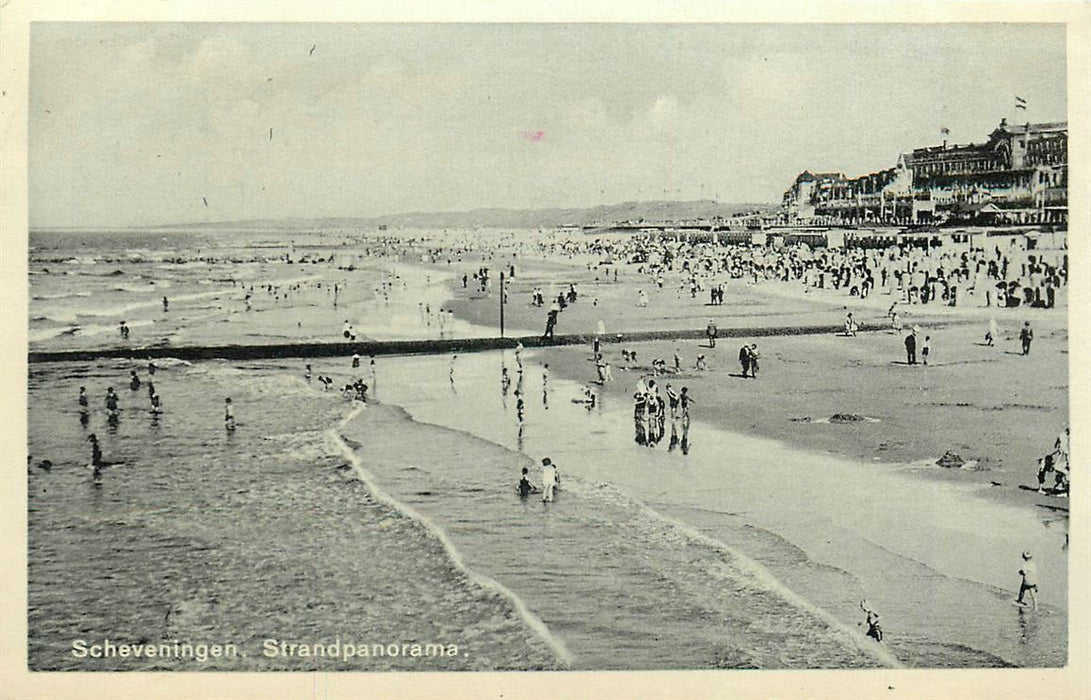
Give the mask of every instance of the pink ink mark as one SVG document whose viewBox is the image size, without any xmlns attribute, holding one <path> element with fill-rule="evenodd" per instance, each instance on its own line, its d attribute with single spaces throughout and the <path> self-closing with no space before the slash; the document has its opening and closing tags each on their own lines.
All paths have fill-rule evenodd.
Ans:
<svg viewBox="0 0 1091 700">
<path fill-rule="evenodd" d="M 533 143 L 537 143 L 543 141 L 546 133 L 542 130 L 532 131 L 527 130 L 522 132 L 523 138 Z"/>
</svg>

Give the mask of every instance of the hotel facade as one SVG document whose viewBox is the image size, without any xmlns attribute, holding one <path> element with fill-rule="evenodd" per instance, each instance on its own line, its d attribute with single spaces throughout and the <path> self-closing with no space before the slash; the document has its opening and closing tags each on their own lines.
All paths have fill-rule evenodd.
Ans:
<svg viewBox="0 0 1091 700">
<path fill-rule="evenodd" d="M 842 173 L 800 173 L 783 197 L 779 221 L 796 225 L 876 226 L 944 224 L 1007 225 L 1067 224 L 1067 122 L 1010 124 L 1004 119 L 983 144 L 942 145 L 917 149 L 900 155 L 895 167 L 850 179 Z"/>
</svg>

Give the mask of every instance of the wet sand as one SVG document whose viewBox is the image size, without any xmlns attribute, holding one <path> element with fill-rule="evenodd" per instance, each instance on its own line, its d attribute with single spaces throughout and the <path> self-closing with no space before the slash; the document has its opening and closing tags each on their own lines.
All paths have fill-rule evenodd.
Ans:
<svg viewBox="0 0 1091 700">
<path fill-rule="evenodd" d="M 977 326 L 957 326 L 931 332 L 933 349 L 929 365 L 907 366 L 901 336 L 878 331 L 849 338 L 838 335 L 737 339 L 709 348 L 706 342 L 661 342 L 604 346 L 607 359 L 614 367 L 614 381 L 604 388 L 617 401 L 629 402 L 638 377 L 651 375 L 650 360 L 660 356 L 670 364 L 676 347 L 683 359 L 683 371 L 658 378 L 660 386 L 687 387 L 696 402 L 692 416 L 729 430 L 770 438 L 798 448 L 881 464 L 914 464 L 922 476 L 991 486 L 996 496 L 1034 507 L 1050 518 L 1068 509 L 1067 499 L 1041 495 L 1020 487 L 1036 486 L 1037 460 L 1068 423 L 1067 336 L 1063 331 L 1039 332 L 1029 357 L 1019 355 L 1011 327 L 996 348 L 981 345 Z M 541 351 L 541 360 L 558 374 L 584 383 L 597 376 L 589 348 L 553 348 Z M 757 343 L 761 359 L 758 379 L 743 379 L 737 357 L 742 343 Z M 962 468 L 941 468 L 934 463 L 949 450 L 967 462 Z M 620 353 L 622 346 L 637 350 L 639 362 L 627 371 Z M 709 370 L 697 372 L 691 368 L 697 352 L 707 355 Z M 828 421 L 835 414 L 852 414 L 865 420 L 840 423 Z"/>
<path fill-rule="evenodd" d="M 1068 338 L 1066 309 L 1006 309 L 898 304 L 905 331 L 895 334 L 885 313 L 894 297 L 878 292 L 863 301 L 833 290 L 804 291 L 799 283 L 729 281 L 724 305 L 712 307 L 677 290 L 677 278 L 670 277 L 662 290 L 654 289 L 629 264 L 586 270 L 588 258 L 544 262 L 521 258 L 505 316 L 525 326 L 544 321 L 545 309 L 528 305 L 530 288 L 566 290 L 561 280 L 575 281 L 582 298 L 560 314 L 559 333 L 595 333 L 600 318 L 607 320 L 603 349 L 616 381 L 605 388 L 611 395 L 629 401 L 638 376 L 651 373 L 651 360 L 661 358 L 672 368 L 676 349 L 682 358 L 682 372 L 664 376 L 658 383 L 688 386 L 697 403 L 694 416 L 729 430 L 775 439 L 800 448 L 869 462 L 919 465 L 922 476 L 993 486 L 996 497 L 1028 505 L 1049 519 L 1068 512 L 1068 500 L 1038 494 L 1020 487 L 1036 486 L 1037 462 L 1068 423 Z M 713 318 L 721 329 L 765 326 L 840 325 L 848 308 L 862 328 L 855 339 L 841 335 L 721 339 L 713 350 L 706 341 L 613 342 L 626 331 L 654 329 L 701 329 Z M 548 348 L 539 357 L 561 376 L 589 384 L 597 378 L 589 348 Z M 454 286 L 449 307 L 475 323 L 495 323 L 495 298 L 485 299 Z M 930 366 L 907 366 L 903 338 L 914 325 L 921 327 L 918 342 L 931 335 Z M 743 343 L 757 343 L 761 357 L 759 379 L 743 379 L 737 353 Z M 1036 329 L 1030 357 L 1021 357 L 1017 331 L 1025 319 Z M 971 465 L 960 469 L 937 468 L 934 462 L 949 450 Z M 983 340 L 989 318 L 997 318 L 1001 336 L 991 348 Z M 839 412 L 878 420 L 836 424 L 824 422 Z M 637 350 L 639 361 L 626 371 L 621 349 Z M 649 289 L 649 308 L 637 308 L 635 301 L 637 288 Z M 693 370 L 697 353 L 706 354 L 709 372 Z M 613 282 L 612 267 L 618 267 L 618 282 Z M 599 306 L 587 304 L 597 295 Z"/>
<path fill-rule="evenodd" d="M 549 409 L 543 405 L 537 352 L 526 356 L 527 415 L 525 429 L 519 431 L 510 395 L 505 403 L 499 385 L 500 353 L 461 357 L 454 387 L 444 387 L 448 362 L 436 356 L 385 360 L 380 363 L 379 398 L 405 406 L 415 420 L 453 429 L 420 441 L 399 441 L 397 425 L 357 432 L 365 438 L 361 459 L 416 507 L 434 513 L 475 566 L 475 560 L 524 595 L 554 632 L 569 640 L 582 634 L 564 615 L 543 602 L 533 586 L 540 575 L 569 582 L 561 601 L 600 599 L 619 586 L 641 601 L 646 583 L 614 568 L 630 550 L 640 553 L 646 569 L 686 583 L 704 557 L 694 551 L 671 563 L 660 560 L 678 543 L 641 539 L 643 517 L 675 522 L 671 537 L 688 531 L 724 544 L 765 565 L 786 587 L 852 627 L 860 617 L 858 601 L 865 596 L 878 606 L 887 622 L 889 648 L 906 664 L 919 667 L 1046 666 L 1059 664 L 1065 651 L 1066 561 L 1062 523 L 1037 522 L 1031 508 L 979 499 L 980 486 L 923 479 L 906 465 L 884 468 L 729 431 L 696 418 L 678 450 L 663 441 L 656 450 L 634 444 L 628 401 L 609 396 L 591 413 L 567 400 L 579 394 L 579 385 L 552 374 Z M 530 465 L 532 481 L 539 477 L 528 458 L 550 455 L 561 465 L 563 492 L 548 523 L 539 523 L 541 503 L 520 511 L 511 490 L 521 464 Z M 1041 619 L 1027 619 L 1012 609 L 1015 564 L 1024 547 L 1037 552 L 1044 579 Z M 627 620 L 655 620 L 656 611 L 618 603 L 606 624 L 598 607 L 583 615 L 606 630 L 626 628 Z M 685 601 L 694 589 L 684 586 L 659 595 L 678 612 L 694 613 Z M 583 582 L 605 566 L 616 572 L 597 588 L 582 589 Z M 529 550 L 530 561 L 512 561 L 511 546 Z M 637 503 L 637 520 L 632 512 L 613 512 L 618 503 Z M 787 666 L 814 664 L 829 647 L 814 656 Z M 709 617 L 696 614 L 693 624 L 704 630 Z M 599 649 L 619 645 L 614 639 L 590 645 Z M 574 518 L 580 526 L 570 531 L 557 529 Z M 776 659 L 761 658 L 762 667 L 780 667 Z M 590 522 L 579 522 L 580 511 L 595 512 Z M 588 652 L 573 640 L 578 659 Z M 525 531 L 540 524 L 546 527 L 540 534 Z M 650 625 L 667 633 L 669 625 Z"/>
</svg>

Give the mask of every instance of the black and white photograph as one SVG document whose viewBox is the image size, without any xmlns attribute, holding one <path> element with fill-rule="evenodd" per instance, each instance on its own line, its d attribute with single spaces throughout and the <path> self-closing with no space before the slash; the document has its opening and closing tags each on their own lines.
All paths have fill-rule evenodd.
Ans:
<svg viewBox="0 0 1091 700">
<path fill-rule="evenodd" d="M 19 94 L 22 117 L 4 105 L 5 156 L 26 149 L 18 189 L 26 208 L 4 212 L 5 396 L 5 573 L 20 595 L 6 598 L 5 669 L 18 669 L 29 697 L 55 697 L 57 684 L 151 682 L 196 674 L 205 689 L 161 697 L 218 697 L 213 679 L 257 678 L 271 697 L 402 697 L 424 677 L 449 698 L 488 678 L 491 696 L 520 697 L 561 683 L 566 697 L 706 697 L 784 671 L 844 672 L 863 698 L 923 695 L 892 680 L 984 670 L 962 693 L 1007 687 L 998 671 L 1038 673 L 1021 697 L 1077 697 L 1073 652 L 1085 649 L 1086 547 L 1069 514 L 1083 506 L 1077 368 L 1086 358 L 1086 260 L 1069 259 L 1088 223 L 1086 159 L 1068 168 L 1086 142 L 1087 104 L 1086 5 L 978 13 L 972 21 L 938 21 L 912 2 L 890 17 L 800 14 L 735 21 L 727 4 L 692 5 L 672 19 L 664 6 L 634 4 L 617 20 L 559 13 L 529 20 L 516 2 L 409 15 L 309 18 L 297 3 L 224 3 L 224 15 L 182 3 L 148 4 L 121 18 L 100 2 L 24 22 L 21 88 L 5 69 L 5 102 Z M 810 675 L 791 681 L 784 698 L 814 690 Z"/>
</svg>

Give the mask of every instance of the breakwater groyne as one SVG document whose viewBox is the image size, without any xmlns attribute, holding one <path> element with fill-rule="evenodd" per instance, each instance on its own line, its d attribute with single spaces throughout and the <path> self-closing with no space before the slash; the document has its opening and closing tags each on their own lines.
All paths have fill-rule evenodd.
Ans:
<svg viewBox="0 0 1091 700">
<path fill-rule="evenodd" d="M 441 354 L 460 352 L 478 352 L 514 348 L 520 343 L 527 348 L 592 344 L 596 333 L 559 335 L 549 338 L 534 336 L 491 337 L 387 341 L 365 340 L 346 342 L 307 342 L 268 344 L 244 344 L 185 346 L 158 345 L 142 347 L 108 347 L 89 349 L 28 352 L 28 362 L 33 363 L 83 361 L 116 358 L 148 359 L 175 358 L 190 361 L 217 359 L 244 360 L 321 357 L 345 357 L 357 353 L 361 355 L 396 355 Z M 718 338 L 830 334 L 840 332 L 841 326 L 818 325 L 812 326 L 719 328 Z M 678 330 L 650 330 L 615 333 L 598 336 L 603 343 L 627 343 L 658 340 L 699 340 L 707 338 L 704 328 Z"/>
</svg>

